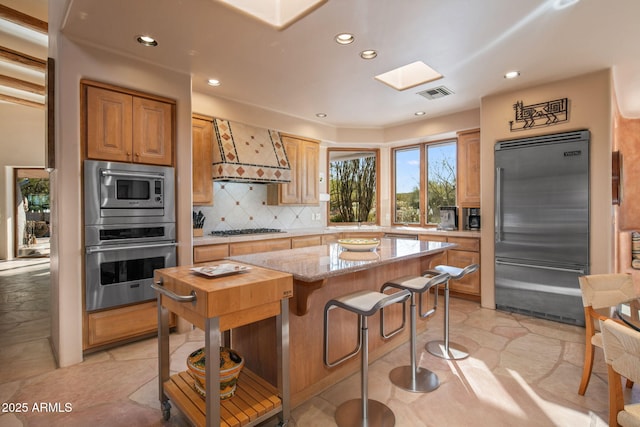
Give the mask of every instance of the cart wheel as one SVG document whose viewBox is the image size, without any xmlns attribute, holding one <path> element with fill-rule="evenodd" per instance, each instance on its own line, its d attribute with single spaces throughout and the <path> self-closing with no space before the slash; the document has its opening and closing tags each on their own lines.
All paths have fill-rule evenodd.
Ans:
<svg viewBox="0 0 640 427">
<path fill-rule="evenodd" d="M 169 402 L 170 401 L 165 401 L 161 403 L 162 408 L 163 418 L 166 421 L 168 421 L 170 417 L 170 414 L 171 406 Z"/>
</svg>

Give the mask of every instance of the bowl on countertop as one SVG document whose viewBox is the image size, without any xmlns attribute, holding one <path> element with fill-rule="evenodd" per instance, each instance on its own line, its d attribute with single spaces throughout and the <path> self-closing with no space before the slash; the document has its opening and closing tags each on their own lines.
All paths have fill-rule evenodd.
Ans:
<svg viewBox="0 0 640 427">
<path fill-rule="evenodd" d="M 340 246 L 347 250 L 352 251 L 370 251 L 378 247 L 381 241 L 377 239 L 349 238 L 351 239 L 340 239 L 337 241 Z"/>
</svg>

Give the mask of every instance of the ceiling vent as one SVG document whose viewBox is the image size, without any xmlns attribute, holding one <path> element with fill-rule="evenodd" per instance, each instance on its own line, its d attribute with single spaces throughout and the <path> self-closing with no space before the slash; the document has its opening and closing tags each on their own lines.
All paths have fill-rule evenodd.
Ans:
<svg viewBox="0 0 640 427">
<path fill-rule="evenodd" d="M 453 91 L 443 86 L 433 88 L 429 89 L 416 93 L 430 100 L 441 98 L 450 95 L 454 93 Z"/>
</svg>

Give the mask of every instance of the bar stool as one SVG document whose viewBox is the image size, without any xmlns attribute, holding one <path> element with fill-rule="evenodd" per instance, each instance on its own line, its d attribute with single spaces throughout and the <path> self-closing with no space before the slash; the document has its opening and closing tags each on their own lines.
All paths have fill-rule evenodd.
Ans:
<svg viewBox="0 0 640 427">
<path fill-rule="evenodd" d="M 417 366 L 416 343 L 416 325 L 417 319 L 416 294 L 420 295 L 433 287 L 446 282 L 449 278 L 449 274 L 445 273 L 434 274 L 428 273 L 424 276 L 406 276 L 386 282 L 380 290 L 384 293 L 388 288 L 393 288 L 410 291 L 410 339 L 411 365 L 396 367 L 391 371 L 389 376 L 392 383 L 405 390 L 413 392 L 429 392 L 438 388 L 440 384 L 437 375 L 428 369 L 421 369 Z M 405 313 L 403 304 L 403 321 L 401 327 L 385 335 L 384 326 L 384 309 L 381 310 L 381 334 L 384 338 L 388 338 L 400 332 L 404 327 Z M 435 313 L 437 306 L 437 295 L 436 291 L 434 305 L 428 312 L 422 312 L 422 299 L 419 300 L 419 314 L 421 318 L 428 318 Z"/>
<path fill-rule="evenodd" d="M 336 423 L 340 427 L 360 427 L 393 426 L 395 422 L 395 417 L 391 409 L 381 402 L 368 398 L 368 317 L 390 304 L 404 302 L 409 298 L 410 293 L 407 289 L 389 295 L 374 291 L 364 290 L 342 296 L 331 300 L 326 303 L 324 311 L 324 364 L 329 367 L 333 367 L 353 357 L 363 348 L 361 360 L 361 398 L 346 401 L 337 408 L 335 416 Z M 360 331 L 355 349 L 346 355 L 334 361 L 329 361 L 329 311 L 336 308 L 340 308 L 358 314 L 358 322 Z"/>
<path fill-rule="evenodd" d="M 444 290 L 444 340 L 428 341 L 424 348 L 430 353 L 435 356 L 446 359 L 451 360 L 463 359 L 469 356 L 468 351 L 464 346 L 449 342 L 449 280 L 446 280 Z M 427 273 L 448 273 L 450 279 L 457 280 L 462 278 L 468 274 L 472 273 L 478 270 L 479 264 L 472 264 L 463 268 L 459 268 L 445 265 L 439 265 L 434 268 L 435 272 L 424 272 Z"/>
</svg>

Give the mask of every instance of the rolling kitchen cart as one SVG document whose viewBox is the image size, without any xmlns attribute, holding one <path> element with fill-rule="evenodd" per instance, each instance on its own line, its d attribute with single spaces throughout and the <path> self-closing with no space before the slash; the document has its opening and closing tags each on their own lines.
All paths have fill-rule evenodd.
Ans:
<svg viewBox="0 0 640 427">
<path fill-rule="evenodd" d="M 288 299 L 293 295 L 293 280 L 291 274 L 236 263 L 240 271 L 236 274 L 212 275 L 201 274 L 192 266 L 184 266 L 155 270 L 153 287 L 157 292 L 158 310 L 159 396 L 165 420 L 170 418 L 170 399 L 195 426 L 253 426 L 275 415 L 279 416 L 281 426 L 286 425 L 290 416 L 289 391 L 289 316 Z M 221 400 L 219 389 L 219 364 L 210 361 L 218 361 L 222 332 L 271 317 L 276 317 L 277 388 L 253 372 L 245 366 L 239 378 L 235 394 L 231 399 Z M 169 331 L 169 311 L 174 313 L 205 331 L 206 382 L 206 399 L 202 398 L 194 388 L 194 379 L 187 370 L 170 376 Z M 209 264 L 212 272 L 225 261 Z M 227 261 L 223 267 L 230 267 Z"/>
</svg>

